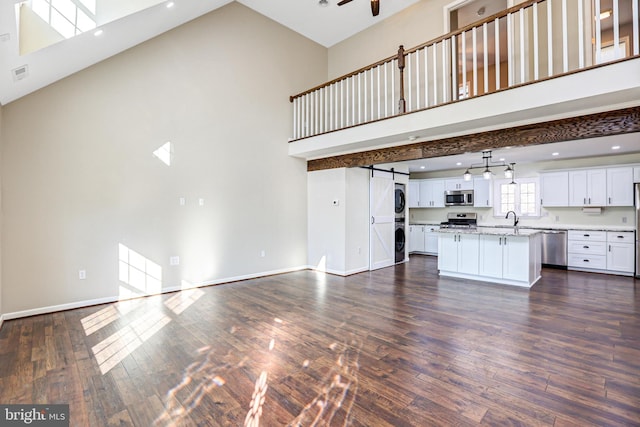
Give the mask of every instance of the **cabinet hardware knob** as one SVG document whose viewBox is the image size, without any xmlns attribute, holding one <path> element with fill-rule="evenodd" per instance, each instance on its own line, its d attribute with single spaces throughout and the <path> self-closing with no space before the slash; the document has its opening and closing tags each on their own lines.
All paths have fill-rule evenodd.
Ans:
<svg viewBox="0 0 640 427">
<path fill-rule="evenodd" d="M 585 262 L 589 262 L 589 260 L 587 259 L 582 260 Z"/>
<path fill-rule="evenodd" d="M 586 237 L 590 237 L 590 235 L 589 234 L 585 234 L 582 236 Z"/>
<path fill-rule="evenodd" d="M 618 235 L 617 238 L 624 239 L 624 236 Z"/>
<path fill-rule="evenodd" d="M 590 247 L 588 246 L 583 246 L 583 248 L 587 249 Z"/>
<path fill-rule="evenodd" d="M 611 245 L 609 245 L 609 252 L 611 252 L 612 248 L 611 250 Z"/>
</svg>

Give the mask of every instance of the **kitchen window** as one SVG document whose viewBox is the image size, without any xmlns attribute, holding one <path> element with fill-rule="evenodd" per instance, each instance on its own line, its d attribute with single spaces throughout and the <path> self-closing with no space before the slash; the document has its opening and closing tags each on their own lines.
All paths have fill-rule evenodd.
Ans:
<svg viewBox="0 0 640 427">
<path fill-rule="evenodd" d="M 540 215 L 540 209 L 539 182 L 538 178 L 520 178 L 514 185 L 510 180 L 504 179 L 494 181 L 494 215 L 497 217 L 503 216 L 510 211 L 515 211 L 518 216 L 536 217 Z"/>
</svg>

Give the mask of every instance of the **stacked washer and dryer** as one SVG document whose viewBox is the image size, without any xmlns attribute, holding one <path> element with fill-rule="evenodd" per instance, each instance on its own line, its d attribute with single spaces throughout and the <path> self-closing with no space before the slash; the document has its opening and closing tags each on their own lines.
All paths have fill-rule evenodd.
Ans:
<svg viewBox="0 0 640 427">
<path fill-rule="evenodd" d="M 405 254 L 406 236 L 405 232 L 406 210 L 406 201 L 405 184 L 395 183 L 395 262 L 400 263 L 405 261 Z"/>
</svg>

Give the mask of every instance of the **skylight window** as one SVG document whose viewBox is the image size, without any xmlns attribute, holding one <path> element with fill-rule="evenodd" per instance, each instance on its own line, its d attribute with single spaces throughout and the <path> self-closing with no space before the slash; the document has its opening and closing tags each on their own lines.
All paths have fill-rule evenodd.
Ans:
<svg viewBox="0 0 640 427">
<path fill-rule="evenodd" d="M 95 1 L 85 0 L 51 0 L 32 0 L 31 5 L 31 9 L 43 20 L 47 23 L 64 38 L 70 38 L 81 33 L 96 28 L 95 15 Z M 84 4 L 88 2 L 88 7 Z"/>
</svg>

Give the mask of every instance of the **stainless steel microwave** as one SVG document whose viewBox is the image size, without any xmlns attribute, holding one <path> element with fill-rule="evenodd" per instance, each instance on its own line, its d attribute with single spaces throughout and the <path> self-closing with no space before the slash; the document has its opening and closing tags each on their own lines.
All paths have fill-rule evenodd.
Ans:
<svg viewBox="0 0 640 427">
<path fill-rule="evenodd" d="M 444 197 L 445 199 L 445 206 L 472 206 L 474 203 L 474 190 L 455 190 L 453 191 L 445 191 Z"/>
</svg>

